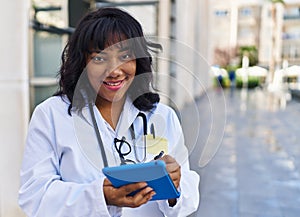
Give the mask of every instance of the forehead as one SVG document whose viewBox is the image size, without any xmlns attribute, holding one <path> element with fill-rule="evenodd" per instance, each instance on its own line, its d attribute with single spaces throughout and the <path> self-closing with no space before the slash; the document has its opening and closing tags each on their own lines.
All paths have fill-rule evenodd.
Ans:
<svg viewBox="0 0 300 217">
<path fill-rule="evenodd" d="M 104 47 L 104 51 L 121 51 L 130 50 L 131 47 L 129 42 L 127 41 L 121 41 L 112 45 L 107 45 Z"/>
<path fill-rule="evenodd" d="M 95 45 L 93 42 L 90 49 L 90 52 L 95 52 L 99 53 L 108 52 L 116 52 L 129 51 L 127 50 L 133 51 L 132 49 L 133 47 L 131 42 L 130 44 L 130 40 L 115 41 L 109 40 L 111 41 L 106 41 L 104 45 L 100 46 L 101 45 Z"/>
</svg>

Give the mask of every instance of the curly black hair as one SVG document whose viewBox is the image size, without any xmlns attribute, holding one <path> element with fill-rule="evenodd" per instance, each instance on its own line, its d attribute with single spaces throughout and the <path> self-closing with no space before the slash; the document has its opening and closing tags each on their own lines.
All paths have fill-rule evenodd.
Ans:
<svg viewBox="0 0 300 217">
<path fill-rule="evenodd" d="M 134 106 L 143 111 L 150 111 L 160 99 L 158 94 L 151 91 L 152 71 L 152 58 L 149 52 L 163 49 L 160 44 L 153 43 L 146 40 L 140 23 L 128 13 L 118 8 L 101 8 L 94 11 L 90 12 L 82 18 L 64 49 L 61 57 L 62 63 L 59 72 L 59 90 L 55 95 L 61 96 L 66 95 L 70 102 L 68 113 L 70 113 L 72 107 L 79 108 L 83 108 L 87 102 L 81 91 L 83 88 L 88 96 L 97 94 L 92 88 L 87 78 L 85 71 L 88 56 L 92 50 L 102 50 L 107 46 L 122 42 L 124 38 L 129 41 L 131 50 L 136 58 L 136 73 L 135 78 L 128 91 L 128 95 L 132 98 Z M 143 73 L 142 79 L 135 79 Z M 79 79 L 84 81 L 79 83 Z M 92 96 L 88 99 L 92 101 Z M 76 92 L 78 89 L 80 92 Z"/>
</svg>

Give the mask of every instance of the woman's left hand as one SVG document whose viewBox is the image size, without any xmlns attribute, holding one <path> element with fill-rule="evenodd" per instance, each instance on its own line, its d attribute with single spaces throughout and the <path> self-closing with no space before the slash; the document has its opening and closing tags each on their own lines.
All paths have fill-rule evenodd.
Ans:
<svg viewBox="0 0 300 217">
<path fill-rule="evenodd" d="M 180 183 L 181 175 L 181 168 L 180 166 L 174 158 L 169 155 L 165 155 L 161 158 L 159 158 L 159 160 L 163 160 L 166 164 L 166 168 L 169 174 L 169 175 L 173 182 L 176 188 L 178 189 Z M 171 207 L 176 205 L 177 201 L 175 198 L 174 199 L 170 199 L 168 200 L 169 204 Z"/>
<path fill-rule="evenodd" d="M 181 175 L 180 166 L 174 158 L 169 155 L 165 155 L 161 158 L 159 158 L 159 160 L 163 160 L 166 164 L 166 167 L 169 174 L 176 188 L 180 187 L 179 186 Z"/>
<path fill-rule="evenodd" d="M 169 155 L 164 155 L 163 157 L 158 160 L 163 160 L 166 164 L 166 168 L 176 188 L 180 187 L 179 186 L 180 181 L 181 177 L 181 170 L 180 166 L 174 158 Z"/>
</svg>

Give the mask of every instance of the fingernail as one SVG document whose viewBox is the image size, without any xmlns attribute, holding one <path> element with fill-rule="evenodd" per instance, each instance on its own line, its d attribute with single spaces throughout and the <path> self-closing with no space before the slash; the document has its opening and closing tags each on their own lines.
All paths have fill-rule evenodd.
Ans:
<svg viewBox="0 0 300 217">
<path fill-rule="evenodd" d="M 154 190 L 150 187 L 147 187 L 146 191 L 149 193 Z"/>
<path fill-rule="evenodd" d="M 143 183 L 142 188 L 146 187 L 147 185 L 147 183 Z"/>
</svg>

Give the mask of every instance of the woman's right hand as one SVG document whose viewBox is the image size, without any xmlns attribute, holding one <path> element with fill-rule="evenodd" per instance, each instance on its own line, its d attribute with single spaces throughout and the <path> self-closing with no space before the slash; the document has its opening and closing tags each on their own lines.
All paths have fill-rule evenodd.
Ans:
<svg viewBox="0 0 300 217">
<path fill-rule="evenodd" d="M 121 187 L 117 188 L 114 187 L 110 181 L 106 178 L 105 179 L 103 185 L 103 190 L 107 206 L 108 205 L 112 205 L 120 207 L 129 207 L 133 208 L 141 206 L 143 204 L 147 203 L 155 194 L 155 193 L 151 187 L 147 187 L 147 183 L 146 182 L 142 182 L 131 184 L 125 185 Z M 141 189 L 141 190 L 136 193 L 136 194 L 132 196 L 128 196 L 130 193 L 135 191 Z"/>
</svg>

